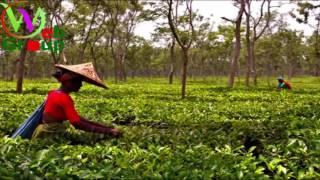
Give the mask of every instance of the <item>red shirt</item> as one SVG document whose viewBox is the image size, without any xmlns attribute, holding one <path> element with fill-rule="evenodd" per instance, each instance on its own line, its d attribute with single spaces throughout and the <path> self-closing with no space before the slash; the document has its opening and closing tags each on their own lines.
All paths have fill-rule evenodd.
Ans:
<svg viewBox="0 0 320 180">
<path fill-rule="evenodd" d="M 80 123 L 80 117 L 76 110 L 75 109 L 73 101 L 69 94 L 59 90 L 53 90 L 49 92 L 46 103 L 44 108 L 44 112 L 51 116 L 59 121 L 62 121 L 69 120 L 71 124 L 76 125 Z"/>
<path fill-rule="evenodd" d="M 79 129 L 90 132 L 103 133 L 108 134 L 112 133 L 112 128 L 107 127 L 100 124 L 96 123 L 83 119 L 81 119 L 79 115 L 75 109 L 73 101 L 69 94 L 59 90 L 54 90 L 49 92 L 46 103 L 44 108 L 44 112 L 49 115 L 51 116 L 59 122 L 66 121 L 64 120 L 69 120 L 72 125 L 78 129 Z"/>
</svg>

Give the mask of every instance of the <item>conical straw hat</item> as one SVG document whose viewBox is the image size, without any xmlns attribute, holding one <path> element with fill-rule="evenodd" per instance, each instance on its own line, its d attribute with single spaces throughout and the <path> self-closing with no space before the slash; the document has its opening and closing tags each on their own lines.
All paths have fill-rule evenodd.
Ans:
<svg viewBox="0 0 320 180">
<path fill-rule="evenodd" d="M 83 77 L 83 80 L 91 84 L 107 89 L 107 88 L 97 74 L 93 65 L 90 61 L 89 63 L 86 63 L 74 65 L 70 65 L 56 64 L 55 67 L 58 68 L 70 71 Z"/>
<path fill-rule="evenodd" d="M 281 76 L 279 76 L 278 75 L 277 80 L 283 80 L 285 79 Z"/>
</svg>

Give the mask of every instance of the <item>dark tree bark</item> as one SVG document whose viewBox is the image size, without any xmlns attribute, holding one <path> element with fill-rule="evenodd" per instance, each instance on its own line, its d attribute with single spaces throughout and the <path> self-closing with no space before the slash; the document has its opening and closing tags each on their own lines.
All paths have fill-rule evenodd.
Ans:
<svg viewBox="0 0 320 180">
<path fill-rule="evenodd" d="M 112 22 L 113 26 L 111 32 L 111 37 L 110 42 L 111 52 L 114 62 L 114 73 L 115 83 L 119 82 L 118 81 L 118 59 L 117 55 L 115 51 L 114 42 L 115 37 L 116 25 L 119 23 L 116 20 L 112 19 Z"/>
<path fill-rule="evenodd" d="M 183 59 L 183 67 L 182 82 L 182 91 L 181 89 L 182 94 L 182 98 L 184 98 L 186 93 L 186 88 L 187 74 L 188 62 L 189 60 L 188 49 L 182 49 Z"/>
<path fill-rule="evenodd" d="M 28 39 L 24 39 L 26 40 L 23 40 L 22 49 L 21 49 L 18 61 L 17 76 L 16 92 L 18 93 L 22 93 L 23 91 L 23 82 L 25 66 L 25 61 L 27 54 L 27 45 Z M 33 18 L 33 10 L 28 6 L 25 8 L 30 15 L 30 18 L 34 19 Z M 27 32 L 27 27 L 25 23 L 22 24 L 23 30 L 23 31 L 24 36 Z"/>
<path fill-rule="evenodd" d="M 170 65 L 169 80 L 169 84 L 173 84 L 173 78 L 175 71 L 175 57 L 176 59 L 175 50 L 175 40 L 173 36 L 172 41 L 172 43 L 170 45 Z"/>
<path fill-rule="evenodd" d="M 252 59 L 251 54 L 251 50 L 250 31 L 250 18 L 251 10 L 250 5 L 251 7 L 251 2 L 250 0 L 246 0 L 247 7 L 246 16 L 246 37 L 247 55 L 247 69 L 245 83 L 245 84 L 248 88 L 250 84 L 251 65 L 252 64 L 251 61 Z"/>
<path fill-rule="evenodd" d="M 175 73 L 176 67 L 175 68 L 176 64 L 176 58 L 175 49 L 176 41 L 174 36 L 172 34 L 172 42 L 170 48 L 170 65 L 169 80 L 169 84 L 173 84 L 173 77 Z M 174 22 L 177 26 L 178 20 L 178 5 L 180 4 L 176 3 L 175 10 L 175 20 L 174 18 L 175 22 Z"/>
<path fill-rule="evenodd" d="M 16 89 L 17 93 L 22 93 L 23 91 L 23 84 L 24 72 L 25 60 L 27 53 L 27 40 L 24 40 L 22 48 L 20 54 L 18 62 L 17 75 L 17 84 Z"/>
</svg>

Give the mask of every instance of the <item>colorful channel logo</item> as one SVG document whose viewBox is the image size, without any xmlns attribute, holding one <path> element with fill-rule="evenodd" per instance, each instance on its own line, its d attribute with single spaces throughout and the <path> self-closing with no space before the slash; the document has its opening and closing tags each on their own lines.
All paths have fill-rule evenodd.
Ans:
<svg viewBox="0 0 320 180">
<path fill-rule="evenodd" d="M 40 50 L 50 50 L 56 53 L 63 51 L 64 45 L 63 39 L 64 37 L 64 31 L 57 26 L 47 28 L 45 27 L 46 21 L 46 14 L 42 7 L 38 7 L 36 12 L 33 13 L 26 9 L 22 8 L 13 8 L 10 3 L 0 3 L 0 4 L 4 9 L 1 13 L 1 17 L 0 15 L 2 29 L 4 33 L 2 36 L 1 48 L 8 51 L 21 50 L 23 46 L 24 41 L 27 40 L 27 51 L 34 52 Z M 30 40 L 40 34 L 42 39 L 43 40 Z M 25 28 L 24 33 L 21 33 L 21 27 Z"/>
</svg>

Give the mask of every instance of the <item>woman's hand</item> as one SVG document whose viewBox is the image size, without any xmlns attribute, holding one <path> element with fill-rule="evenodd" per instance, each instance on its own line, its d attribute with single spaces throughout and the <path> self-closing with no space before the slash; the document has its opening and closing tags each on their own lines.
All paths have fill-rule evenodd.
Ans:
<svg viewBox="0 0 320 180">
<path fill-rule="evenodd" d="M 112 136 L 117 138 L 122 137 L 123 134 L 120 130 L 116 129 L 112 129 L 110 132 L 110 133 Z"/>
</svg>

